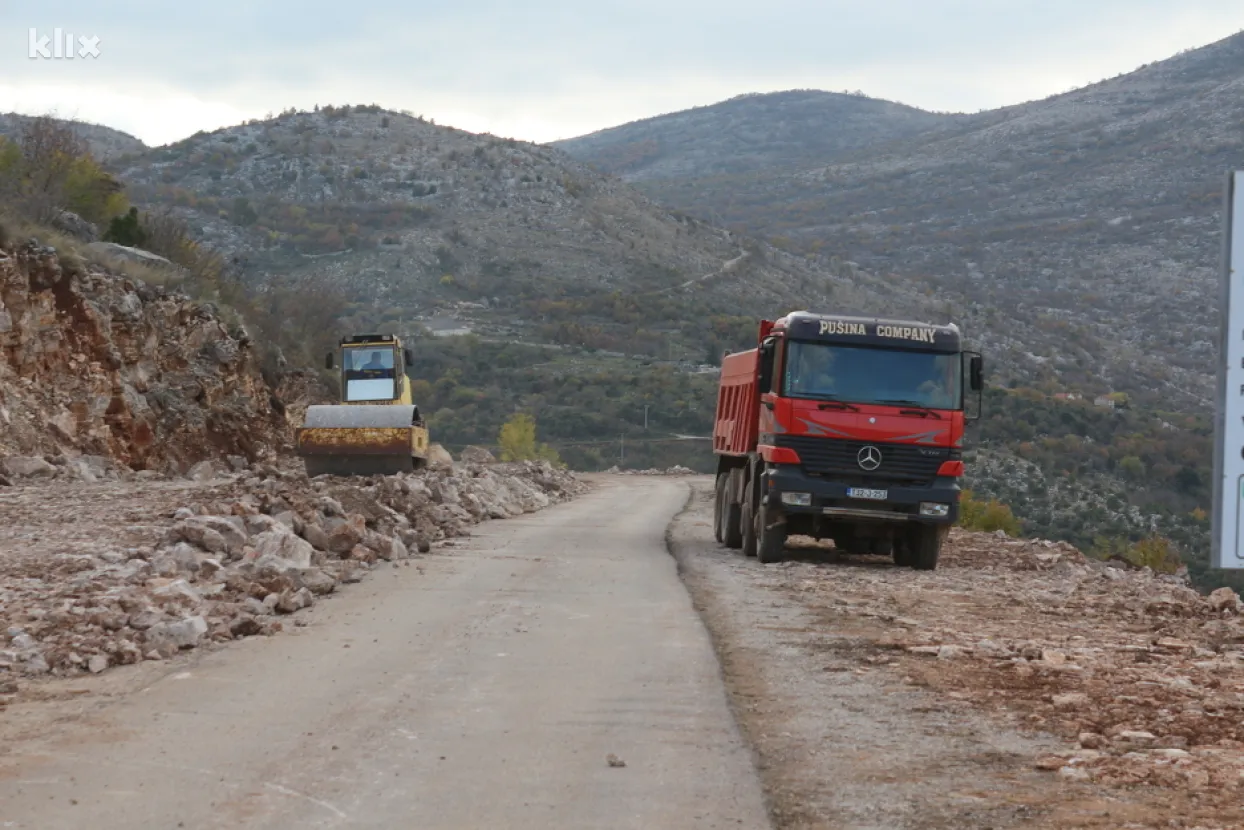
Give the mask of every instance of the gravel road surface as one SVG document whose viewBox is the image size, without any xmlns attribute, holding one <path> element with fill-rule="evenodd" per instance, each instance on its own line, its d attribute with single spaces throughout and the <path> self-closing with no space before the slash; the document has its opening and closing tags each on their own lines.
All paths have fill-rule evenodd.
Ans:
<svg viewBox="0 0 1244 830">
<path fill-rule="evenodd" d="M 0 828 L 396 828 L 475 830 L 479 828 L 768 828 L 765 801 L 749 750 L 734 725 L 709 636 L 695 612 L 663 542 L 667 525 L 686 502 L 686 480 L 606 477 L 591 494 L 534 515 L 482 525 L 470 540 L 407 565 L 382 565 L 363 583 L 310 609 L 307 625 L 279 636 L 250 638 L 213 652 L 118 669 L 107 676 L 49 684 L 46 701 L 10 706 L 0 730 Z"/>
<path fill-rule="evenodd" d="M 672 523 L 668 538 L 693 598 L 713 634 L 739 722 L 755 749 L 776 825 L 781 830 L 978 830 L 1131 827 L 1098 791 L 1032 768 L 1034 758 L 1063 746 L 1053 739 L 1021 734 L 980 714 L 968 704 L 925 691 L 891 667 L 879 664 L 870 640 L 875 620 L 826 619 L 788 589 L 800 579 L 826 580 L 832 596 L 834 575 L 861 567 L 887 570 L 898 581 L 913 574 L 887 563 L 835 561 L 824 551 L 791 551 L 787 562 L 767 566 L 716 543 L 712 537 L 712 479 L 696 477 L 687 509 Z M 940 571 L 914 576 L 931 584 L 945 579 Z M 847 589 L 838 593 L 846 603 L 852 599 Z"/>
</svg>

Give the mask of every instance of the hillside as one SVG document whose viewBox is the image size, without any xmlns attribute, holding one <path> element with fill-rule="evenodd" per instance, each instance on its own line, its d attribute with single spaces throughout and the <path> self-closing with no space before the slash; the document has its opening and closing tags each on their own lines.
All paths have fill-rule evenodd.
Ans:
<svg viewBox="0 0 1244 830">
<path fill-rule="evenodd" d="M 247 315 L 261 344 L 279 344 L 294 365 L 314 365 L 341 333 L 379 328 L 407 333 L 420 357 L 413 369 L 417 396 L 439 441 L 456 451 L 470 444 L 494 444 L 502 424 L 515 410 L 535 413 L 540 436 L 578 469 L 680 464 L 706 471 L 716 377 L 699 366 L 752 341 L 756 317 L 798 307 L 831 307 L 964 321 L 959 306 L 913 291 L 911 281 L 875 276 L 852 262 L 821 256 L 800 258 L 663 209 L 616 180 L 600 176 L 549 149 L 465 133 L 368 106 L 284 114 L 116 161 L 115 166 L 137 203 L 171 210 L 230 256 L 232 276 L 245 282 Z M 1202 421 L 1142 407 L 1125 413 L 1056 400 L 1044 388 L 990 393 L 986 422 L 971 441 L 983 449 L 972 465 L 971 484 L 982 496 L 1006 499 L 1028 530 L 1090 546 L 1100 535 L 1111 545 L 1141 537 L 1155 526 L 1197 556 L 1205 551 L 1209 435 Z M 970 339 L 989 355 L 994 379 L 1015 371 L 996 344 L 1000 335 L 967 322 Z M 470 328 L 474 338 L 433 336 Z M 304 393 L 285 400 L 296 414 Z M 268 370 L 284 362 L 277 350 Z"/>
<path fill-rule="evenodd" d="M 805 167 L 811 163 L 823 163 L 856 150 L 875 148 L 887 142 L 908 137 L 954 122 L 961 117 L 935 114 L 891 102 L 856 95 L 807 90 L 765 94 L 748 94 L 706 106 L 637 121 L 551 145 L 631 183 Z"/>
<path fill-rule="evenodd" d="M 107 161 L 126 154 L 139 153 L 147 149 L 146 145 L 139 139 L 124 132 L 105 126 L 75 121 L 62 121 L 61 123 L 71 124 L 79 136 L 86 142 L 95 158 L 101 161 Z M 6 114 L 0 113 L 0 136 L 15 138 L 19 136 L 24 126 L 32 120 L 32 116 L 10 113 Z"/>
<path fill-rule="evenodd" d="M 875 273 L 894 273 L 949 301 L 1007 373 L 1021 383 L 1044 381 L 1089 392 L 1126 391 L 1139 399 L 1204 413 L 1212 395 L 1223 172 L 1244 161 L 1244 96 L 1244 33 L 1065 95 L 946 122 L 922 134 L 824 159 L 811 144 L 803 159 L 768 169 L 726 175 L 639 177 L 640 189 L 663 203 L 777 240 L 793 250 L 822 250 L 860 263 Z M 700 133 L 680 132 L 681 142 L 714 142 L 712 124 Z M 580 138 L 564 146 L 593 162 L 592 142 Z M 764 96 L 735 104 L 760 114 Z"/>
<path fill-rule="evenodd" d="M 719 340 L 715 318 L 780 313 L 792 307 L 838 305 L 938 317 L 940 310 L 919 294 L 845 264 L 795 256 L 659 207 L 630 188 L 548 148 L 454 130 L 372 106 L 297 112 L 196 136 L 177 144 L 117 160 L 115 168 L 135 203 L 171 209 L 241 264 L 249 280 L 262 286 L 282 281 L 340 294 L 353 316 L 342 326 L 386 325 L 409 330 L 412 323 L 472 328 L 482 335 L 607 349 L 633 354 L 703 358 L 724 346 L 746 344 L 747 336 Z"/>
</svg>

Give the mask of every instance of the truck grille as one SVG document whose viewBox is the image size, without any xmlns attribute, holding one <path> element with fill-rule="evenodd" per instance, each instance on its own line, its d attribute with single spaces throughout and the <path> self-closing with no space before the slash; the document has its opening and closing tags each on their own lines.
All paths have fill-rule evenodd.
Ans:
<svg viewBox="0 0 1244 830">
<path fill-rule="evenodd" d="M 929 485 L 944 461 L 959 457 L 959 453 L 948 449 L 899 444 L 832 439 L 820 437 L 779 435 L 775 437 L 777 446 L 790 448 L 798 453 L 805 473 L 833 478 L 848 484 L 863 483 L 899 483 Z M 881 457 L 881 464 L 873 471 L 863 470 L 858 462 L 860 451 L 871 446 L 878 450 Z"/>
</svg>

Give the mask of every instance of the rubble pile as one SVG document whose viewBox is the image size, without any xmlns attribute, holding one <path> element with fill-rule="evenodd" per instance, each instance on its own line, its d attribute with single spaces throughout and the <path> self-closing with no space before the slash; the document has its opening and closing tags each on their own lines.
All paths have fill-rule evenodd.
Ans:
<svg viewBox="0 0 1244 830">
<path fill-rule="evenodd" d="M 200 644 L 280 631 L 284 619 L 348 582 L 357 581 L 379 561 L 399 562 L 429 551 L 434 542 L 465 534 L 479 521 L 520 515 L 569 499 L 583 487 L 571 474 L 540 461 L 506 464 L 461 464 L 403 475 L 361 479 L 309 478 L 299 470 L 266 465 L 241 473 L 202 469 L 197 479 L 32 484 L 0 491 L 0 507 L 7 519 L 0 531 L 0 703 L 17 676 L 100 672 L 112 665 L 167 658 Z"/>
<path fill-rule="evenodd" d="M 645 470 L 622 469 L 615 465 L 604 472 L 607 474 L 625 475 L 666 476 L 683 476 L 698 475 L 695 471 L 680 465 L 676 465 L 672 467 L 663 469 L 650 468 Z"/>
<path fill-rule="evenodd" d="M 260 373 L 257 351 L 244 327 L 230 320 L 216 307 L 138 280 L 106 273 L 72 256 L 30 240 L 0 248 L 0 454 L 16 456 L 90 456 L 112 458 L 132 468 L 183 471 L 197 461 L 233 454 L 253 460 L 270 459 L 288 443 L 289 428 Z"/>
<path fill-rule="evenodd" d="M 7 487 L 24 481 L 55 480 L 66 481 L 135 480 L 138 476 L 137 472 L 105 456 L 61 453 L 42 456 L 10 456 L 0 457 L 0 487 Z"/>
<path fill-rule="evenodd" d="M 863 629 L 867 664 L 897 667 L 912 681 L 997 712 L 1019 717 L 1023 726 L 1060 736 L 1069 743 L 1066 753 L 1034 760 L 1037 766 L 1068 778 L 1111 785 L 1173 788 L 1208 799 L 1240 800 L 1244 793 L 1244 608 L 1230 587 L 1203 596 L 1183 579 L 1117 563 L 1092 560 L 1065 543 L 1016 539 L 955 529 L 947 542 L 938 571 L 926 573 L 885 566 L 875 557 L 846 557 L 827 567 L 792 561 L 784 566 L 787 586 L 841 631 L 853 625 Z"/>
</svg>

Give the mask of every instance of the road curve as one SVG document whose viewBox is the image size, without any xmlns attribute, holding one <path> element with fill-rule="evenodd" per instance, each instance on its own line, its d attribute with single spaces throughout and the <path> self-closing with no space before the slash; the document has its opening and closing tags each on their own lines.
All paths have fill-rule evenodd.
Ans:
<svg viewBox="0 0 1244 830">
<path fill-rule="evenodd" d="M 598 489 L 579 500 L 521 518 L 484 524 L 462 546 L 417 559 L 416 566 L 383 566 L 365 581 L 311 610 L 308 625 L 274 637 L 249 639 L 201 657 L 43 739 L 7 749 L 0 767 L 0 828 L 415 828 L 425 830 L 644 828 L 769 828 L 760 782 L 731 716 L 713 650 L 664 546 L 665 527 L 687 500 L 687 484 L 675 479 L 606 476 Z"/>
</svg>

